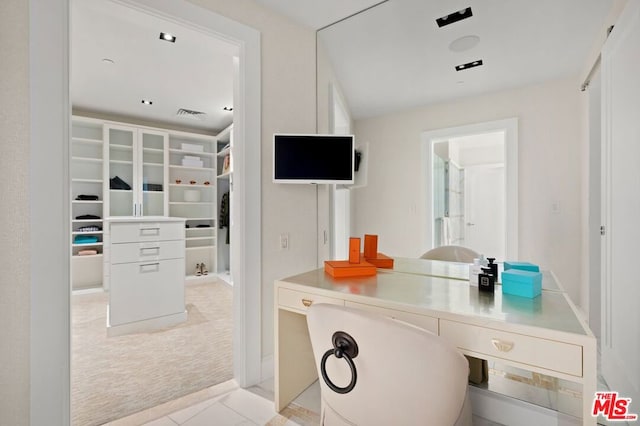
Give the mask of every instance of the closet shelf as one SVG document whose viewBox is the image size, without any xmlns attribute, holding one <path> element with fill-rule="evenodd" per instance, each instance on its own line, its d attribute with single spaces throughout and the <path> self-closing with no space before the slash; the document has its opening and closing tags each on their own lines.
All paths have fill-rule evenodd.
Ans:
<svg viewBox="0 0 640 426">
<path fill-rule="evenodd" d="M 72 235 L 90 235 L 103 234 L 103 231 L 83 231 L 85 232 L 79 231 L 74 231 L 73 230 Z"/>
<path fill-rule="evenodd" d="M 109 143 L 109 148 L 115 150 L 132 151 L 133 149 L 132 145 L 125 145 L 113 143 L 111 143 L 110 145 Z"/>
<path fill-rule="evenodd" d="M 101 200 L 72 200 L 72 203 L 75 204 L 101 204 L 104 202 Z"/>
<path fill-rule="evenodd" d="M 212 248 L 215 248 L 215 245 L 203 245 L 205 246 L 191 247 L 186 247 L 185 250 L 188 251 L 205 250 L 205 249 L 208 250 Z"/>
<path fill-rule="evenodd" d="M 187 242 L 188 241 L 203 240 L 211 240 L 216 238 L 216 237 L 212 235 L 213 236 L 199 237 L 186 237 Z"/>
<path fill-rule="evenodd" d="M 173 183 L 169 184 L 170 187 L 183 188 L 211 188 L 212 186 L 213 185 L 196 184 L 192 184 L 186 183 L 178 184 Z"/>
<path fill-rule="evenodd" d="M 72 137 L 71 139 L 73 143 L 89 144 L 98 145 L 102 145 L 103 143 L 102 139 L 83 138 L 79 137 Z"/>
<path fill-rule="evenodd" d="M 98 163 L 102 163 L 103 160 L 101 158 L 81 157 L 72 157 L 72 160 L 75 161 L 79 162 Z"/>
<path fill-rule="evenodd" d="M 99 184 L 103 183 L 103 180 L 101 179 L 93 179 L 77 178 L 73 178 L 72 181 L 74 183 L 92 183 Z"/>
<path fill-rule="evenodd" d="M 77 247 L 91 247 L 102 246 L 103 244 L 103 242 L 98 242 L 94 243 L 74 244 L 76 243 L 72 244 L 72 247 L 76 248 Z"/>
<path fill-rule="evenodd" d="M 169 168 L 178 170 L 199 171 L 207 171 L 209 172 L 214 170 L 213 168 L 209 167 L 192 167 L 177 165 L 169 165 Z"/>
<path fill-rule="evenodd" d="M 210 205 L 214 203 L 209 201 L 191 202 L 184 201 L 182 202 L 169 202 L 170 205 Z"/>
<path fill-rule="evenodd" d="M 230 147 L 226 147 L 217 153 L 218 158 L 219 157 L 223 157 L 230 153 L 231 149 Z"/>
<path fill-rule="evenodd" d="M 102 253 L 97 253 L 99 254 L 91 255 L 79 255 L 75 254 L 71 256 L 75 259 L 81 259 L 85 258 L 89 259 L 94 258 L 92 259 L 104 257 Z"/>
<path fill-rule="evenodd" d="M 109 163 L 115 164 L 119 164 L 132 165 L 133 163 L 133 161 L 129 160 L 109 160 Z"/>
<path fill-rule="evenodd" d="M 88 223 L 103 222 L 103 219 L 74 219 L 73 218 L 72 223 Z"/>
<path fill-rule="evenodd" d="M 213 157 L 214 155 L 213 153 L 207 152 L 189 151 L 187 150 L 177 149 L 171 148 L 173 149 L 169 149 L 169 152 L 173 154 L 181 154 L 198 156 L 207 157 Z"/>
</svg>

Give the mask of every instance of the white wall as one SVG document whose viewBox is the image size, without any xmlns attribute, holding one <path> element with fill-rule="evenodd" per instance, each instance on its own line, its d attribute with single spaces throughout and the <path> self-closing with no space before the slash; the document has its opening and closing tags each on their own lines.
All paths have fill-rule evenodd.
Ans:
<svg viewBox="0 0 640 426">
<path fill-rule="evenodd" d="M 3 176 L 0 186 L 0 276 L 0 425 L 29 425 L 29 390 L 30 288 L 29 259 L 30 252 L 29 211 L 29 45 L 29 3 L 21 0 L 3 0 L 0 4 L 0 51 L 2 55 L 0 70 L 3 77 L 0 81 L 0 136 L 1 144 L 0 166 Z"/>
<path fill-rule="evenodd" d="M 262 209 L 262 354 L 264 358 L 273 354 L 273 280 L 296 274 L 316 267 L 316 188 L 312 185 L 277 185 L 272 183 L 272 136 L 274 132 L 305 133 L 314 133 L 316 124 L 315 73 L 315 32 L 265 8 L 251 0 L 189 0 L 193 3 L 256 29 L 261 32 L 262 88 L 262 171 Z M 289 250 L 279 250 L 279 236 L 283 233 L 289 233 Z"/>
<path fill-rule="evenodd" d="M 38 377 L 30 377 L 30 357 L 37 348 L 32 347 L 29 317 L 41 317 L 47 313 L 38 301 L 32 311 L 30 303 L 30 268 L 43 259 L 43 254 L 30 249 L 30 207 L 43 201 L 32 199 L 29 184 L 30 165 L 29 128 L 31 124 L 29 104 L 30 84 L 37 89 L 37 82 L 29 80 L 29 1 L 3 0 L 0 4 L 0 44 L 3 58 L 0 66 L 4 77 L 1 84 L 0 133 L 3 141 L 0 165 L 3 172 L 0 232 L 0 325 L 0 424 L 30 424 L 30 398 L 41 389 L 32 382 L 41 382 L 51 376 L 51 385 L 64 391 L 63 380 L 57 377 L 65 372 L 65 367 L 47 373 L 35 368 Z M 198 0 L 192 2 L 254 28 L 262 33 L 262 201 L 262 312 L 263 356 L 268 357 L 273 351 L 273 280 L 316 266 L 316 194 L 313 186 L 276 186 L 271 183 L 271 141 L 273 132 L 315 132 L 315 31 L 297 25 L 249 0 Z M 49 399 L 50 409 L 37 409 L 38 413 L 56 413 L 50 418 L 51 424 L 63 424 L 66 396 L 58 392 Z M 282 231 L 290 234 L 290 250 L 278 252 L 278 237 Z M 64 229 L 43 222 L 41 226 L 52 230 L 57 238 L 50 240 L 44 234 L 41 240 L 55 244 Z M 58 128 L 63 126 L 65 114 L 55 114 L 49 119 L 56 123 L 55 134 L 62 134 Z M 69 330 L 58 330 L 58 318 L 50 325 L 56 331 L 51 339 Z M 57 204 L 63 204 L 62 191 L 54 190 L 50 196 L 60 198 Z M 57 282 L 64 274 L 49 277 L 56 282 L 55 289 L 61 288 Z M 51 2 L 53 10 L 60 11 L 60 2 Z M 39 6 L 30 12 L 40 13 L 48 9 Z M 54 44 L 63 37 L 56 33 L 52 38 Z M 62 95 L 57 91 L 50 99 L 56 100 Z M 68 310 L 59 312 L 56 316 L 68 316 Z M 52 48 L 51 55 L 60 54 L 59 49 Z M 56 298 L 68 298 L 68 294 L 58 294 Z M 48 295 L 44 292 L 36 298 L 41 299 Z M 58 346 L 68 351 L 62 341 Z M 57 254 L 49 259 L 57 261 Z M 54 216 L 64 215 L 62 210 Z M 55 306 L 65 306 L 57 301 Z"/>
<path fill-rule="evenodd" d="M 382 117 L 356 121 L 355 132 L 359 142 L 370 142 L 368 186 L 355 192 L 357 233 L 379 233 L 379 247 L 382 252 L 398 256 L 417 257 L 425 251 L 423 239 L 425 204 L 420 134 L 425 131 L 515 117 L 519 118 L 519 185 L 518 250 L 520 258 L 540 264 L 544 269 L 553 269 L 575 302 L 580 302 L 582 237 L 581 230 L 581 170 L 580 153 L 583 140 L 579 85 L 576 77 L 509 91 L 485 95 L 427 107 L 409 110 Z M 560 213 L 552 213 L 553 203 L 560 203 Z"/>
</svg>

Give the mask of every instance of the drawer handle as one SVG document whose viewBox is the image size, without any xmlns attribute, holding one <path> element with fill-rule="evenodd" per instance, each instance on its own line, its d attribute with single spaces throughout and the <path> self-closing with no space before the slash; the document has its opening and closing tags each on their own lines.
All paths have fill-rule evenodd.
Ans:
<svg viewBox="0 0 640 426">
<path fill-rule="evenodd" d="M 312 300 L 308 299 L 302 299 L 302 304 L 306 307 L 310 307 L 313 302 Z"/>
<path fill-rule="evenodd" d="M 159 265 L 160 265 L 159 261 L 154 263 L 140 264 L 140 272 L 150 272 L 159 270 Z M 153 266 L 153 269 L 149 269 L 152 268 Z"/>
<path fill-rule="evenodd" d="M 159 255 L 160 247 L 147 247 L 145 248 L 141 248 L 140 250 L 140 254 L 143 255 Z M 153 249 L 154 253 L 145 253 L 145 251 L 149 251 Z"/>
<path fill-rule="evenodd" d="M 513 349 L 514 343 L 512 342 L 504 341 L 499 339 L 493 338 L 491 341 L 493 345 L 498 351 L 503 352 L 508 352 Z"/>
<path fill-rule="evenodd" d="M 160 229 L 160 227 L 151 227 L 147 228 L 140 228 L 140 231 L 141 235 L 145 233 L 159 233 Z"/>
</svg>

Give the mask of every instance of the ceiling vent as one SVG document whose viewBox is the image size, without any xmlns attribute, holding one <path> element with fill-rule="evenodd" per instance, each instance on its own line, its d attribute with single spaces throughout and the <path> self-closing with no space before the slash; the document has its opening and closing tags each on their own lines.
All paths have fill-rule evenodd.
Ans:
<svg viewBox="0 0 640 426">
<path fill-rule="evenodd" d="M 438 26 L 439 27 L 443 27 L 468 18 L 473 15 L 471 7 L 466 8 L 458 11 L 442 17 L 435 20 Z"/>
<path fill-rule="evenodd" d="M 176 116 L 192 119 L 201 121 L 205 119 L 206 113 L 199 111 L 192 110 L 181 108 L 177 111 Z"/>
</svg>

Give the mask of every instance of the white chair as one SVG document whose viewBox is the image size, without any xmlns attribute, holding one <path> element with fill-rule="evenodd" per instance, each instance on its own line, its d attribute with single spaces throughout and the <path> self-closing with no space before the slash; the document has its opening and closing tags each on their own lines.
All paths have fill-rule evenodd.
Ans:
<svg viewBox="0 0 640 426">
<path fill-rule="evenodd" d="M 428 331 L 400 321 L 352 308 L 327 304 L 313 304 L 308 310 L 307 321 L 320 382 L 322 401 L 321 425 L 358 425 L 362 426 L 415 425 L 471 425 L 471 409 L 467 394 L 468 363 L 464 356 L 446 340 Z M 348 338 L 335 332 L 345 332 L 355 341 L 355 345 Z M 349 353 L 357 345 L 356 355 L 350 358 Z M 327 382 L 323 378 L 323 368 L 326 372 Z M 354 373 L 350 367 L 349 359 L 353 363 Z M 336 345 L 341 353 L 336 355 Z"/>
<path fill-rule="evenodd" d="M 441 246 L 430 250 L 423 254 L 420 258 L 424 259 L 448 261 L 468 263 L 472 263 L 474 258 L 478 258 L 480 254 L 470 249 L 462 246 L 450 245 L 445 246 Z"/>
</svg>

